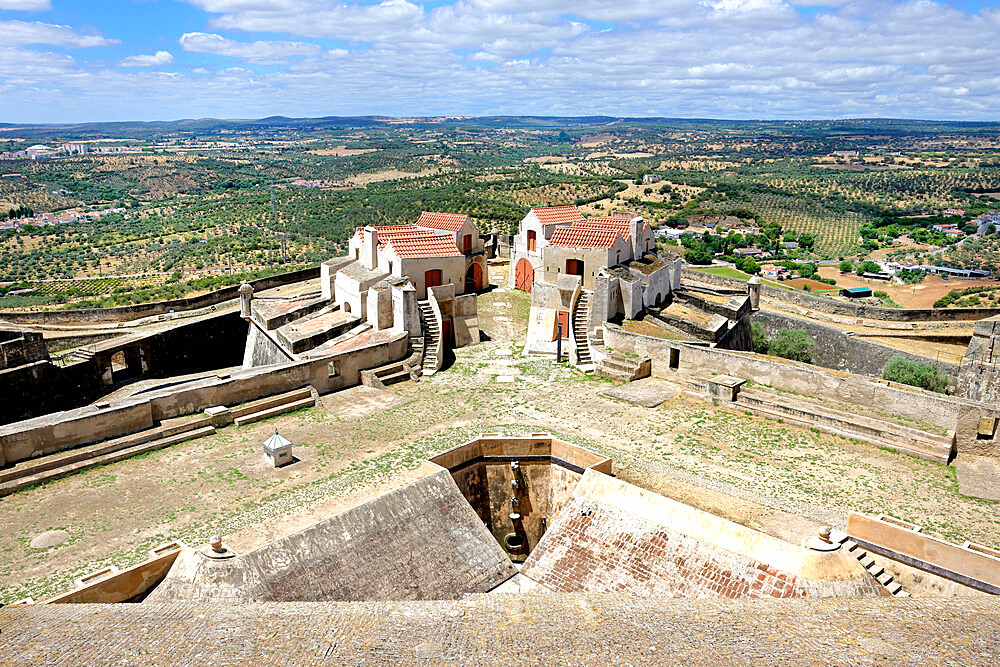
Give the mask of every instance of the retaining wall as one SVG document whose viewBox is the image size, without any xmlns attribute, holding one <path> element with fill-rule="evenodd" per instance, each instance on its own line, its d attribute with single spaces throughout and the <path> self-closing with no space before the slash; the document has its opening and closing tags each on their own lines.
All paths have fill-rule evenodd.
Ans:
<svg viewBox="0 0 1000 667">
<path fill-rule="evenodd" d="M 863 303 L 852 302 L 823 297 L 792 289 L 784 289 L 764 284 L 762 294 L 767 298 L 804 308 L 836 315 L 874 320 L 908 322 L 920 322 L 944 320 L 973 321 L 1000 315 L 1000 308 L 899 309 L 885 308 Z M 730 288 L 746 290 L 747 281 L 697 270 L 684 267 L 682 277 L 693 281 Z"/>
<path fill-rule="evenodd" d="M 862 375 L 881 376 L 883 368 L 888 360 L 894 356 L 901 356 L 907 359 L 924 363 L 937 363 L 943 372 L 953 380 L 957 377 L 960 369 L 957 365 L 937 362 L 933 359 L 872 343 L 862 338 L 847 335 L 842 330 L 812 321 L 761 310 L 753 314 L 753 322 L 761 323 L 770 336 L 776 336 L 779 331 L 786 329 L 803 329 L 815 343 L 812 354 L 812 360 L 816 365 Z"/>
<path fill-rule="evenodd" d="M 794 393 L 821 398 L 844 404 L 864 406 L 956 432 L 956 452 L 1000 457 L 1000 431 L 989 438 L 980 437 L 980 419 L 985 418 L 1000 418 L 1000 406 L 936 393 L 898 384 L 758 354 L 703 347 L 628 332 L 613 324 L 607 322 L 604 326 L 605 344 L 612 349 L 651 357 L 653 376 L 683 382 L 716 374 L 734 376 Z M 675 357 L 676 368 L 671 362 Z"/>
<path fill-rule="evenodd" d="M 144 391 L 127 399 L 54 413 L 0 426 L 0 466 L 82 445 L 114 438 L 151 427 L 161 420 L 199 412 L 211 406 L 233 405 L 310 385 L 322 393 L 360 384 L 360 371 L 403 358 L 408 350 L 408 339 L 405 331 L 389 339 L 316 359 L 250 369 L 216 375 L 180 384 L 169 384 L 161 388 Z"/>
</svg>

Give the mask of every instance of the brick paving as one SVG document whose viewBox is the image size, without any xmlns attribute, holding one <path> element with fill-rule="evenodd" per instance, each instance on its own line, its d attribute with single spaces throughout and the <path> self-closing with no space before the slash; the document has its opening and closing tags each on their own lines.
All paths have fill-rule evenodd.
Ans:
<svg viewBox="0 0 1000 667">
<path fill-rule="evenodd" d="M 0 608 L 0 665 L 187 665 L 430 664 L 635 665 L 664 664 L 710 665 L 729 664 L 1000 665 L 1000 600 L 990 599 L 743 600 L 671 600 L 623 596 L 550 594 L 517 596 L 479 596 L 463 600 L 424 602 L 296 603 L 225 605 L 172 604 L 154 605 L 35 605 Z"/>
</svg>

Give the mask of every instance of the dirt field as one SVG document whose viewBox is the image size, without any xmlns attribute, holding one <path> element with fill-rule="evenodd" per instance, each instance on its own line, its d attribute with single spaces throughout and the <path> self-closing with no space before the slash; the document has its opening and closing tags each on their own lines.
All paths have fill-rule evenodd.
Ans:
<svg viewBox="0 0 1000 667">
<path fill-rule="evenodd" d="M 341 145 L 332 148 L 322 149 L 318 149 L 307 151 L 309 153 L 322 156 L 353 156 L 377 151 L 378 149 L 373 148 L 357 149 L 348 149 L 345 145 Z"/>
<path fill-rule="evenodd" d="M 32 488 L 0 500 L 0 600 L 42 595 L 68 586 L 74 577 L 110 564 L 122 566 L 142 560 L 149 548 L 172 538 L 198 546 L 216 531 L 241 552 L 412 480 L 420 460 L 483 432 L 520 433 L 546 431 L 613 457 L 617 476 L 794 542 L 814 533 L 819 522 L 843 526 L 846 511 L 883 512 L 918 523 L 928 533 L 1000 547 L 997 504 L 958 496 L 954 473 L 948 467 L 846 440 L 674 396 L 656 409 L 644 409 L 599 393 L 612 384 L 545 360 L 520 355 L 529 302 L 526 295 L 499 289 L 480 297 L 480 327 L 490 340 L 460 351 L 450 367 L 418 383 L 409 382 L 381 391 L 358 387 L 324 396 L 321 405 L 245 427 L 227 427 L 216 434 Z M 259 444 L 277 429 L 294 443 L 298 462 L 278 471 L 266 465 Z M 27 544 L 36 534 L 58 527 L 71 533 L 67 544 L 37 551 Z M 496 375 L 515 375 L 514 384 L 496 383 Z"/>
<path fill-rule="evenodd" d="M 837 279 L 836 288 L 849 287 L 868 287 L 872 289 L 885 291 L 891 298 L 905 308 L 931 308 L 934 302 L 954 289 L 981 286 L 1000 286 L 1000 281 L 987 279 L 983 280 L 950 279 L 946 280 L 939 276 L 928 275 L 921 283 L 914 285 L 899 285 L 893 282 L 863 279 L 853 273 L 841 274 L 836 266 L 822 266 L 818 272 L 821 277 Z"/>
</svg>

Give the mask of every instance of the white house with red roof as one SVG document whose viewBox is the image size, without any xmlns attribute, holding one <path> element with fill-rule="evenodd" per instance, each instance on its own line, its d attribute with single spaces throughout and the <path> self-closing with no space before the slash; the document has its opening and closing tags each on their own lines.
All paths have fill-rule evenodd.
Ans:
<svg viewBox="0 0 1000 667">
<path fill-rule="evenodd" d="M 529 291 L 534 279 L 535 272 L 542 272 L 542 253 L 557 228 L 574 224 L 585 219 L 581 211 L 574 205 L 532 208 L 519 224 L 518 233 L 514 236 L 510 251 L 510 264 L 509 287 Z"/>
</svg>

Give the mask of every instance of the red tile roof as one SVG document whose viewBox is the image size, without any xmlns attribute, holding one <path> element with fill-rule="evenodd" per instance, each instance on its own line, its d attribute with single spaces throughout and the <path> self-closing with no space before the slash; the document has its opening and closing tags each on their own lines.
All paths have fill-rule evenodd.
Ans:
<svg viewBox="0 0 1000 667">
<path fill-rule="evenodd" d="M 379 248 L 385 248 L 387 244 L 391 245 L 398 257 L 405 258 L 461 256 L 457 246 L 452 237 L 435 233 L 415 225 L 393 225 L 375 227 L 378 235 L 378 242 Z M 357 236 L 362 236 L 364 228 L 358 227 Z"/>
<path fill-rule="evenodd" d="M 462 256 L 452 237 L 427 232 L 427 235 L 399 235 L 388 241 L 398 257 L 403 258 L 438 257 Z"/>
<path fill-rule="evenodd" d="M 588 226 L 581 224 L 575 224 L 570 226 L 558 227 L 554 231 L 548 245 L 555 246 L 586 248 L 610 248 L 620 236 L 620 232 L 614 229 L 597 226 Z"/>
<path fill-rule="evenodd" d="M 562 225 L 576 222 L 584 219 L 583 215 L 576 206 L 570 205 L 568 206 L 557 206 L 533 208 L 532 210 L 543 226 L 554 225 Z"/>
<path fill-rule="evenodd" d="M 615 230 L 619 232 L 625 241 L 630 241 L 630 218 L 608 217 L 593 217 L 574 224 L 589 227 Z M 643 219 L 643 231 L 649 227 L 648 222 Z"/>
<path fill-rule="evenodd" d="M 453 232 L 458 232 L 464 224 L 468 218 L 468 215 L 431 212 L 422 212 L 416 224 L 419 227 L 436 229 Z"/>
</svg>

